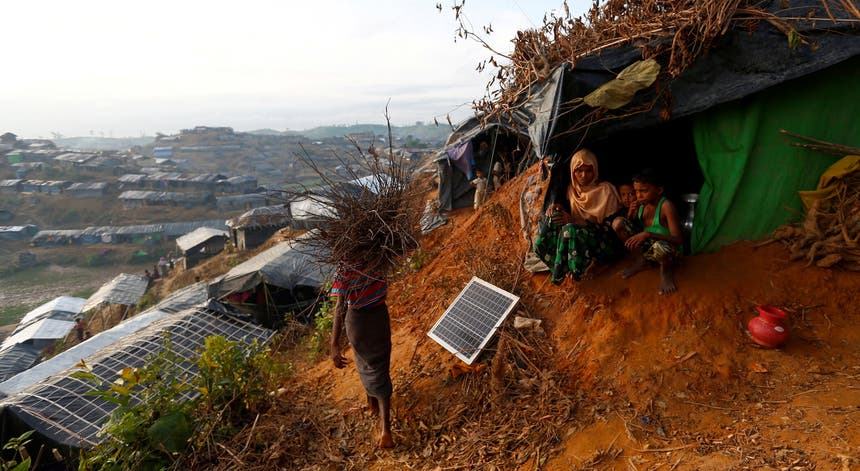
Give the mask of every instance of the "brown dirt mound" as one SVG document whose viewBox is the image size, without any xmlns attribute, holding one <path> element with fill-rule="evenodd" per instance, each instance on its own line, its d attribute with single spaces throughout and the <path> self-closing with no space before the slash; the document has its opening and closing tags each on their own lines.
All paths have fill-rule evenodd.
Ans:
<svg viewBox="0 0 860 471">
<path fill-rule="evenodd" d="M 774 245 L 757 248 L 750 242 L 736 243 L 715 253 L 686 257 L 677 274 L 679 291 L 669 296 L 657 295 L 658 275 L 655 269 L 621 281 L 621 262 L 592 280 L 551 285 L 548 274 L 533 274 L 520 269 L 527 246 L 520 233 L 517 203 L 524 176 L 501 188 L 480 211 L 455 210 L 449 223 L 422 240 L 422 250 L 434 257 L 422 268 L 396 276 L 389 295 L 393 334 L 394 425 L 398 446 L 388 453 L 373 449 L 374 421 L 360 409 L 363 392 L 354 369 L 336 370 L 325 360 L 310 366 L 284 387 L 294 393 L 256 427 L 280 425 L 281 438 L 258 437 L 271 451 L 259 450 L 254 461 L 265 467 L 287 466 L 311 469 L 456 469 L 786 469 L 852 469 L 860 452 L 858 385 L 858 310 L 852 306 L 860 274 L 805 267 L 787 261 L 787 254 Z M 479 361 L 486 366 L 461 375 L 460 362 L 425 335 L 468 280 L 475 275 L 521 296 L 520 315 L 543 319 L 545 332 L 516 332 L 507 326 Z M 775 304 L 790 313 L 791 338 L 782 350 L 758 348 L 747 336 L 745 327 L 757 304 Z M 307 445 L 303 453 L 275 453 L 278 443 L 296 441 Z M 241 438 L 236 448 L 248 448 L 249 438 Z M 225 455 L 225 466 L 238 464 Z"/>
</svg>

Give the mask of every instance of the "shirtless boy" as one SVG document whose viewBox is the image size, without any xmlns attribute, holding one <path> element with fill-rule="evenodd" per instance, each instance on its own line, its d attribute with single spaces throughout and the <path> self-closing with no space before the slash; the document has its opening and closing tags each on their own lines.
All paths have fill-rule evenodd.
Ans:
<svg viewBox="0 0 860 471">
<path fill-rule="evenodd" d="M 637 200 L 635 216 L 645 229 L 625 239 L 625 246 L 636 253 L 636 262 L 622 272 L 622 277 L 626 279 L 647 267 L 649 261 L 660 265 L 660 294 L 675 292 L 674 267 L 682 252 L 683 237 L 679 215 L 674 205 L 663 196 L 664 189 L 658 175 L 651 169 L 645 169 L 633 179 L 633 185 Z"/>
</svg>

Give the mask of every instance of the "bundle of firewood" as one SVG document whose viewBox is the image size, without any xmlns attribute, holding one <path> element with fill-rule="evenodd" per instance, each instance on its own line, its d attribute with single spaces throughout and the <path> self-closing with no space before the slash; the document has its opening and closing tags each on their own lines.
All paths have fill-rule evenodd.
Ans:
<svg viewBox="0 0 860 471">
<path fill-rule="evenodd" d="M 818 201 L 810 207 L 804 220 L 796 225 L 781 226 L 774 232 L 774 239 L 784 241 L 790 252 L 790 259 L 796 261 L 805 259 L 809 265 L 814 264 L 820 267 L 839 267 L 860 272 L 860 196 L 860 171 L 855 171 L 841 179 L 840 190 L 832 198 Z"/>
<path fill-rule="evenodd" d="M 313 236 L 305 240 L 305 244 L 321 262 L 336 264 L 343 262 L 360 263 L 369 271 L 387 271 L 398 264 L 402 256 L 418 247 L 418 220 L 420 216 L 421 190 L 413 182 L 408 162 L 372 148 L 367 154 L 356 146 L 358 153 L 338 157 L 351 178 L 347 182 L 319 167 L 311 158 L 299 158 L 317 174 L 322 182 L 320 187 L 313 189 L 302 188 L 298 191 L 284 192 L 287 200 L 309 200 L 322 209 L 313 215 L 315 230 Z"/>
</svg>

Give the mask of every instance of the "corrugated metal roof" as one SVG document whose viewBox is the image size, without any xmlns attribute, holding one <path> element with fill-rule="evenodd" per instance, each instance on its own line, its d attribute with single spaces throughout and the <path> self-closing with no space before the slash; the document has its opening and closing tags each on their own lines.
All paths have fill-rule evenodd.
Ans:
<svg viewBox="0 0 860 471">
<path fill-rule="evenodd" d="M 234 203 L 247 202 L 265 202 L 267 198 L 265 195 L 260 194 L 256 193 L 250 194 L 235 195 L 219 196 L 216 197 L 216 204 Z"/>
<path fill-rule="evenodd" d="M 138 183 L 142 182 L 146 179 L 147 175 L 143 174 L 125 174 L 118 178 L 119 183 Z"/>
<path fill-rule="evenodd" d="M 124 200 L 164 201 L 191 202 L 204 201 L 211 197 L 213 193 L 207 192 L 166 192 L 137 190 L 130 190 L 122 192 L 117 199 Z"/>
<path fill-rule="evenodd" d="M 154 309 L 170 313 L 179 312 L 206 302 L 209 298 L 209 289 L 208 282 L 201 281 L 176 291 L 166 297 L 152 308 Z"/>
<path fill-rule="evenodd" d="M 16 344 L 4 350 L 0 351 L 0 382 L 4 381 L 24 371 L 33 366 L 41 355 L 40 351 L 31 345 L 25 344 Z"/>
<path fill-rule="evenodd" d="M 246 345 L 256 342 L 266 345 L 275 332 L 208 309 L 194 308 L 162 318 L 136 333 L 127 335 L 123 340 L 85 357 L 76 355 L 76 362 L 84 358 L 92 373 L 107 384 L 116 379 L 117 369 L 126 366 L 134 368 L 143 366 L 150 358 L 164 350 L 164 334 L 169 333 L 172 351 L 179 359 L 173 364 L 182 370 L 180 377 L 186 381 L 198 373 L 194 363 L 207 337 L 217 335 Z M 61 444 L 79 448 L 93 446 L 105 438 L 99 433 L 102 426 L 117 406 L 87 394 L 92 390 L 92 383 L 73 377 L 76 368 L 67 368 L 37 382 L 30 381 L 25 389 L 0 401 L 0 408 L 24 421 L 44 437 Z M 180 400 L 193 398 L 198 393 L 190 392 Z M 12 378 L 14 380 L 26 376 L 25 372 Z M 10 381 L 0 384 L 4 391 Z"/>
<path fill-rule="evenodd" d="M 282 227 L 288 226 L 291 219 L 289 206 L 281 204 L 282 205 L 269 206 L 261 207 L 252 209 L 233 219 L 227 221 L 227 226 L 236 229 L 249 227 L 267 227 L 271 226 Z"/>
<path fill-rule="evenodd" d="M 87 299 L 82 298 L 65 296 L 61 296 L 41 305 L 30 311 L 19 321 L 19 325 L 23 325 L 43 317 L 48 317 L 53 313 L 62 312 L 69 313 L 74 316 L 80 313 Z"/>
<path fill-rule="evenodd" d="M 42 319 L 31 323 L 19 331 L 6 338 L 0 346 L 0 349 L 5 349 L 13 345 L 36 339 L 47 340 L 64 338 L 72 329 L 76 323 L 70 320 L 48 319 Z"/>
<path fill-rule="evenodd" d="M 73 366 L 82 359 L 90 357 L 99 351 L 146 327 L 156 321 L 170 315 L 166 312 L 151 309 L 135 316 L 106 331 L 101 332 L 61 353 L 27 370 L 0 383 L 0 393 L 11 395 L 19 392 L 37 382 L 56 374 Z"/>
<path fill-rule="evenodd" d="M 104 182 L 94 182 L 90 183 L 74 183 L 70 185 L 67 189 L 68 191 L 83 190 L 103 190 L 107 188 L 108 184 Z"/>
<path fill-rule="evenodd" d="M 217 283 L 213 283 L 213 290 L 219 298 L 231 293 L 246 291 L 263 282 L 275 286 L 287 289 L 293 289 L 297 285 L 317 287 L 321 287 L 334 271 L 334 267 L 318 262 L 317 249 L 309 246 L 305 243 L 305 239 L 316 236 L 314 232 L 308 232 L 302 236 L 279 244 L 263 252 L 232 269 L 220 279 Z"/>
<path fill-rule="evenodd" d="M 35 240 L 52 237 L 72 237 L 80 235 L 82 232 L 82 230 L 42 230 L 35 234 L 32 240 Z"/>
<path fill-rule="evenodd" d="M 226 182 L 232 184 L 238 184 L 243 183 L 256 182 L 257 178 L 253 176 L 247 175 L 241 175 L 232 177 L 226 179 Z"/>
<path fill-rule="evenodd" d="M 86 312 L 99 306 L 105 304 L 117 304 L 129 306 L 134 305 L 140 300 L 146 289 L 149 281 L 144 276 L 128 274 L 123 273 L 117 276 L 112 280 L 102 286 L 90 297 L 82 308 L 82 312 Z"/>
<path fill-rule="evenodd" d="M 200 227 L 208 227 L 226 231 L 228 229 L 224 220 L 220 218 L 219 220 L 198 221 L 169 223 L 164 223 L 163 226 L 164 234 L 169 237 L 177 237 L 188 233 Z"/>
<path fill-rule="evenodd" d="M 183 251 L 187 251 L 215 237 L 222 237 L 226 239 L 229 235 L 227 231 L 206 227 L 200 227 L 176 239 L 177 246 Z"/>
</svg>

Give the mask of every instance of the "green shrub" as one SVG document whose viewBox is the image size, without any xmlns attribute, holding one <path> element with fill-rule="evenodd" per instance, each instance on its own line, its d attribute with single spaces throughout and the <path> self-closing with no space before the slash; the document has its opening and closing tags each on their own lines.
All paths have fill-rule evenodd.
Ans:
<svg viewBox="0 0 860 471">
<path fill-rule="evenodd" d="M 30 442 L 29 437 L 34 433 L 33 429 L 17 437 L 12 438 L 3 446 L 3 450 L 14 450 L 14 459 L 7 460 L 0 456 L 0 471 L 26 471 L 30 469 L 31 458 L 28 456 L 25 457 L 21 450 Z"/>
<path fill-rule="evenodd" d="M 72 375 L 93 383 L 98 388 L 89 394 L 118 405 L 100 432 L 105 440 L 91 450 L 82 452 L 79 470 L 163 469 L 176 466 L 184 457 L 197 450 L 214 448 L 214 443 L 232 434 L 255 413 L 268 404 L 269 394 L 281 376 L 289 372 L 290 365 L 272 361 L 269 350 L 255 343 L 249 346 L 217 336 L 207 338 L 199 359 L 195 363 L 199 373 L 189 379 L 180 366 L 188 362 L 173 353 L 169 338 L 165 336 L 165 350 L 146 360 L 146 366 L 139 368 L 124 368 L 114 383 L 104 384 L 85 367 Z"/>
<path fill-rule="evenodd" d="M 319 304 L 319 308 L 314 315 L 314 331 L 309 340 L 309 345 L 315 355 L 327 350 L 327 341 L 330 337 L 333 325 L 333 321 L 334 309 L 336 305 L 336 300 L 329 296 L 325 296 L 324 300 Z M 320 292 L 326 294 L 330 292 L 332 283 L 329 280 L 323 287 Z"/>
</svg>

